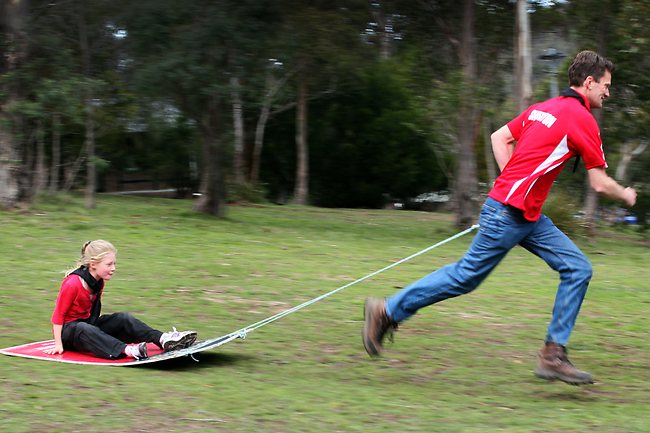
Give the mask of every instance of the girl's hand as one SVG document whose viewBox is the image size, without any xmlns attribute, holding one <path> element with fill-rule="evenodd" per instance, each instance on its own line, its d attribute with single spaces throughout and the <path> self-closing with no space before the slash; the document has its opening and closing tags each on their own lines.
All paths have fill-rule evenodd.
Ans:
<svg viewBox="0 0 650 433">
<path fill-rule="evenodd" d="M 62 344 L 56 343 L 53 346 L 46 349 L 43 349 L 43 352 L 50 355 L 59 354 L 63 353 L 64 351 Z"/>
</svg>

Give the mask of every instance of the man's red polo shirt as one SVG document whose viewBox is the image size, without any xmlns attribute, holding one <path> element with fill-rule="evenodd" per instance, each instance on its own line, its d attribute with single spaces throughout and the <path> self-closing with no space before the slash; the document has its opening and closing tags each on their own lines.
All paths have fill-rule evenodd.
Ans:
<svg viewBox="0 0 650 433">
<path fill-rule="evenodd" d="M 493 199 L 523 210 L 526 220 L 537 221 L 541 215 L 543 204 L 554 181 L 568 160 L 579 155 L 583 159 L 586 169 L 598 167 L 607 167 L 602 147 L 599 128 L 589 108 L 588 102 L 582 94 L 572 92 L 583 100 L 584 104 L 574 96 L 561 96 L 533 105 L 511 121 L 507 125 L 516 142 L 515 151 L 495 183 L 489 195 Z"/>
</svg>

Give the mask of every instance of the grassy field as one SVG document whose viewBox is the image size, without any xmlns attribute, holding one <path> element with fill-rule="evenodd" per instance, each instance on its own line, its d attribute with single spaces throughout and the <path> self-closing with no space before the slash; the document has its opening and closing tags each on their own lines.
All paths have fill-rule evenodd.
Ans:
<svg viewBox="0 0 650 433">
<path fill-rule="evenodd" d="M 188 358 L 133 368 L 78 366 L 0 356 L 0 428 L 3 433 L 36 432 L 428 432 L 597 433 L 650 432 L 650 376 L 648 243 L 631 232 L 603 231 L 599 239 L 578 242 L 594 263 L 594 277 L 569 347 L 574 364 L 594 374 L 597 384 L 581 387 L 541 381 L 532 376 L 536 351 L 541 347 L 557 284 L 557 276 L 538 259 L 521 249 L 515 249 L 477 291 L 422 310 L 401 327 L 383 358 L 368 359 L 361 344 L 362 308 L 366 296 L 382 297 L 462 255 L 473 235 L 468 235 L 356 285 L 215 350 L 199 354 L 197 363 Z M 280 206 L 231 207 L 224 221 L 193 213 L 190 201 L 100 196 L 96 210 L 87 211 L 75 196 L 42 203 L 23 213 L 0 213 L 0 348 L 50 338 L 50 317 L 63 271 L 73 266 L 83 241 L 102 237 L 118 247 L 118 270 L 104 293 L 104 312 L 129 311 L 156 328 L 195 328 L 203 339 L 226 334 L 358 279 L 456 233 L 447 215 L 400 211 L 339 210 Z"/>
</svg>

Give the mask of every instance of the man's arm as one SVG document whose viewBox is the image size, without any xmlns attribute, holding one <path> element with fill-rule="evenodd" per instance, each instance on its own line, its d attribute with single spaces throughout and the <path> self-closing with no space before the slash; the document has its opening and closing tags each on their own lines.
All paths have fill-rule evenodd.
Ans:
<svg viewBox="0 0 650 433">
<path fill-rule="evenodd" d="M 506 124 L 491 135 L 492 148 L 495 159 L 499 167 L 500 171 L 502 171 L 510 159 L 514 151 L 515 145 L 515 140 L 510 130 Z"/>
<path fill-rule="evenodd" d="M 612 178 L 607 175 L 603 167 L 596 167 L 588 170 L 590 186 L 598 193 L 623 202 L 626 206 L 631 207 L 636 203 L 637 194 L 634 188 L 628 187 L 624 187 L 619 184 Z"/>
</svg>

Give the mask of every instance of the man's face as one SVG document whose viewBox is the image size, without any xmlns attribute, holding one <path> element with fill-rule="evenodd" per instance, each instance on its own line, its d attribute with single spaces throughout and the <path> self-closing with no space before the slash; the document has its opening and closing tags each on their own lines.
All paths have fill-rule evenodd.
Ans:
<svg viewBox="0 0 650 433">
<path fill-rule="evenodd" d="M 604 75 L 597 81 L 590 76 L 586 80 L 586 96 L 590 104 L 590 108 L 602 108 L 604 100 L 610 96 L 609 90 L 611 85 L 611 74 L 609 71 L 605 71 Z"/>
</svg>

